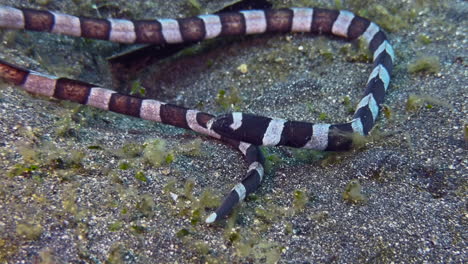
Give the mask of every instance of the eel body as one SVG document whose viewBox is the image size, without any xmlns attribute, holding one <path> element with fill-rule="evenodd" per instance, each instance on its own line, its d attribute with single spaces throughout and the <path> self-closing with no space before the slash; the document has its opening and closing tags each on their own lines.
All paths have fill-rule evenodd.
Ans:
<svg viewBox="0 0 468 264">
<path fill-rule="evenodd" d="M 188 42 L 195 42 L 218 37 L 233 35 L 298 32 L 332 35 L 351 41 L 361 38 L 366 42 L 373 56 L 373 66 L 362 97 L 350 122 L 339 124 L 324 124 L 284 120 L 236 112 L 217 116 L 195 110 L 150 99 L 142 99 L 118 93 L 106 88 L 76 80 L 45 75 L 0 60 L 0 78 L 32 93 L 92 106 L 98 108 L 191 130 L 215 138 L 233 146 L 242 152 L 248 164 L 248 170 L 242 181 L 236 185 L 227 196 L 221 206 L 206 219 L 206 223 L 211 223 L 226 216 L 236 204 L 259 187 L 264 175 L 264 159 L 258 146 L 270 146 L 283 145 L 292 147 L 322 150 L 349 150 L 352 145 L 352 134 L 368 135 L 376 121 L 388 87 L 395 57 L 393 49 L 382 30 L 374 23 L 349 11 L 317 8 L 290 8 L 266 10 L 250 10 L 176 19 L 149 19 L 145 20 L 101 19 L 74 16 L 50 11 L 0 6 L 0 28 L 39 31 L 129 44 L 146 43 L 165 45 Z"/>
</svg>

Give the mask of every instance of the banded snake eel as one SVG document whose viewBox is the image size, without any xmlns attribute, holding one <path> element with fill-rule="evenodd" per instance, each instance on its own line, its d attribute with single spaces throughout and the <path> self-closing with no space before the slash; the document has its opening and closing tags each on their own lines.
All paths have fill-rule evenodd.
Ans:
<svg viewBox="0 0 468 264">
<path fill-rule="evenodd" d="M 350 41 L 362 38 L 367 44 L 373 56 L 373 64 L 363 97 L 358 104 L 351 122 L 336 124 L 315 124 L 307 122 L 291 121 L 236 112 L 216 117 L 207 113 L 150 99 L 142 99 L 117 93 L 111 90 L 80 81 L 50 76 L 27 70 L 4 61 L 0 61 L 0 77 L 7 82 L 16 85 L 33 94 L 37 94 L 74 102 L 195 131 L 220 140 L 237 148 L 244 155 L 249 167 L 242 181 L 233 188 L 219 208 L 207 217 L 206 222 L 211 223 L 226 216 L 234 206 L 259 187 L 264 175 L 264 158 L 258 146 L 285 146 L 329 151 L 348 150 L 352 147 L 352 133 L 368 135 L 377 119 L 389 83 L 395 57 L 393 49 L 380 27 L 371 21 L 344 10 L 332 10 L 317 8 L 290 8 L 266 10 L 250 10 L 178 19 L 128 20 L 122 19 L 101 19 L 80 17 L 49 11 L 0 6 L 0 28 L 33 30 L 86 38 L 106 40 L 128 44 L 138 43 L 165 44 L 192 42 L 232 35 L 296 32 L 333 35 Z"/>
</svg>

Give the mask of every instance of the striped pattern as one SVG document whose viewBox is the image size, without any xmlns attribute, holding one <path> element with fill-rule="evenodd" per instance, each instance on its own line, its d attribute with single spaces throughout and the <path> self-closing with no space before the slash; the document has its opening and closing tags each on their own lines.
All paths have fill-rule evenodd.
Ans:
<svg viewBox="0 0 468 264">
<path fill-rule="evenodd" d="M 373 69 L 368 79 L 364 96 L 358 104 L 353 118 L 350 122 L 341 124 L 316 124 L 305 122 L 291 121 L 240 113 L 233 113 L 216 117 L 206 113 L 150 99 L 142 99 L 120 94 L 108 89 L 75 80 L 46 76 L 0 61 L 0 77 L 13 84 L 18 85 L 30 92 L 70 101 L 191 130 L 213 137 L 233 146 L 242 152 L 249 166 L 246 176 L 229 193 L 220 207 L 206 219 L 206 223 L 211 223 L 227 215 L 234 206 L 259 187 L 264 175 L 263 163 L 264 159 L 258 147 L 260 145 L 283 145 L 292 147 L 325 150 L 348 150 L 352 145 L 352 133 L 367 135 L 375 123 L 389 83 L 395 57 L 393 49 L 382 30 L 375 24 L 350 12 L 315 8 L 289 8 L 274 10 L 252 10 L 178 19 L 131 20 L 117 19 L 97 19 L 72 16 L 55 12 L 0 6 L 0 28 L 35 30 L 72 36 L 106 40 L 123 43 L 142 43 L 165 44 L 200 41 L 221 36 L 268 33 L 275 32 L 306 32 L 335 35 L 349 40 L 364 39 L 373 55 Z"/>
<path fill-rule="evenodd" d="M 0 60 L 0 77 L 7 82 L 20 86 L 27 91 L 34 94 L 47 96 L 91 106 L 102 109 L 183 128 L 189 129 L 205 135 L 213 137 L 233 146 L 243 154 L 249 166 L 247 173 L 242 182 L 237 184 L 219 208 L 206 219 L 208 224 L 227 215 L 235 205 L 245 198 L 245 196 L 255 191 L 260 184 L 264 174 L 263 167 L 264 159 L 258 146 L 226 138 L 208 128 L 208 124 L 213 122 L 214 116 L 198 111 L 149 99 L 142 99 L 117 93 L 111 90 L 75 80 L 42 75 L 10 64 Z"/>
<path fill-rule="evenodd" d="M 292 31 L 314 32 L 321 34 L 329 34 L 351 40 L 361 37 L 366 41 L 373 56 L 373 69 L 368 79 L 364 95 L 358 104 L 352 120 L 348 123 L 338 124 L 316 124 L 305 122 L 289 121 L 236 112 L 218 117 L 210 128 L 220 134 L 228 137 L 258 145 L 274 146 L 283 145 L 292 147 L 332 151 L 341 150 L 349 150 L 352 146 L 352 133 L 363 135 L 368 135 L 375 123 L 389 85 L 392 68 L 395 57 L 393 49 L 382 30 L 375 24 L 348 11 L 339 11 L 322 9 L 300 8 L 292 8 Z M 270 20 L 266 19 L 267 27 Z"/>
</svg>

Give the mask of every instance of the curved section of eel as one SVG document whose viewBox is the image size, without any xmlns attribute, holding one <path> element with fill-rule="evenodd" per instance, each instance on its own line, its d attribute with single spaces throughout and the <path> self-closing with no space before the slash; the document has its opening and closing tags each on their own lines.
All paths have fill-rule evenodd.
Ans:
<svg viewBox="0 0 468 264">
<path fill-rule="evenodd" d="M 0 28 L 21 29 L 48 32 L 72 36 L 105 40 L 129 44 L 138 43 L 167 44 L 199 41 L 223 36 L 267 33 L 302 32 L 332 35 L 352 41 L 361 38 L 366 42 L 373 55 L 373 69 L 368 79 L 364 95 L 358 104 L 352 120 L 342 124 L 315 124 L 307 122 L 291 121 L 235 112 L 217 117 L 203 112 L 150 99 L 142 99 L 117 93 L 111 90 L 76 80 L 43 75 L 0 60 L 0 77 L 8 82 L 21 87 L 28 92 L 70 101 L 191 130 L 220 140 L 240 150 L 245 157 L 249 168 L 243 180 L 235 186 L 218 209 L 207 217 L 206 222 L 211 223 L 226 216 L 234 206 L 259 187 L 264 175 L 264 159 L 258 146 L 284 145 L 289 147 L 323 150 L 349 150 L 353 144 L 351 134 L 367 135 L 375 123 L 389 85 L 395 54 L 384 33 L 375 23 L 347 11 L 316 8 L 289 8 L 273 10 L 250 10 L 176 19 L 131 20 L 119 19 L 99 19 L 73 16 L 56 12 L 0 6 Z"/>
</svg>

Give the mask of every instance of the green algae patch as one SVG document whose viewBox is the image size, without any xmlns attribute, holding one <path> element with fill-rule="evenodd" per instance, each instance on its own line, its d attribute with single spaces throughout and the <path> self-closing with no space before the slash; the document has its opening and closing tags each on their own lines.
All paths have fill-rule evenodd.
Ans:
<svg viewBox="0 0 468 264">
<path fill-rule="evenodd" d="M 329 118 L 327 114 L 323 112 L 321 112 L 318 117 L 318 120 L 322 122 L 327 120 Z"/>
<path fill-rule="evenodd" d="M 265 225 L 260 221 L 254 220 L 254 224 L 248 227 L 246 226 L 236 226 L 238 221 L 238 209 L 235 209 L 231 216 L 228 220 L 225 227 L 224 238 L 232 247 L 234 249 L 236 262 L 243 263 L 276 263 L 280 260 L 281 256 L 285 249 L 285 248 L 278 243 L 273 241 L 267 240 L 262 237 L 268 230 L 271 225 L 269 224 Z M 272 203 L 268 204 L 272 206 Z M 271 210 L 271 207 L 267 208 Z"/>
<path fill-rule="evenodd" d="M 97 145 L 91 145 L 87 147 L 87 149 L 92 150 L 103 150 L 103 148 L 101 146 Z"/>
<path fill-rule="evenodd" d="M 161 139 L 157 139 L 155 140 L 149 141 L 144 144 L 143 157 L 146 162 L 151 165 L 155 167 L 159 167 L 163 165 L 168 164 L 174 161 L 174 154 L 166 149 L 166 141 Z"/>
<path fill-rule="evenodd" d="M 393 115 L 393 111 L 392 110 L 388 105 L 384 104 L 381 105 L 381 110 L 385 118 L 389 120 L 390 119 L 391 119 Z"/>
<path fill-rule="evenodd" d="M 125 162 L 121 162 L 118 166 L 119 169 L 122 170 L 127 170 L 131 168 L 131 165 L 127 162 L 123 161 Z"/>
<path fill-rule="evenodd" d="M 128 263 L 128 259 L 131 254 L 123 245 L 119 243 L 114 243 L 111 247 L 109 251 L 107 259 L 104 263 L 115 264 L 119 264 Z"/>
<path fill-rule="evenodd" d="M 343 96 L 342 102 L 343 106 L 344 106 L 347 113 L 349 114 L 353 114 L 355 110 L 355 109 L 352 103 L 351 104 L 351 100 L 349 96 L 345 96 L 344 98 Z"/>
<path fill-rule="evenodd" d="M 412 16 L 412 11 L 408 11 L 409 13 L 403 13 L 399 10 L 397 10 L 401 12 L 397 12 L 386 7 L 382 5 L 376 4 L 372 2 L 373 4 L 367 7 L 370 8 L 369 13 L 373 12 L 372 13 L 378 16 L 377 23 L 383 28 L 391 32 L 395 32 L 404 28 L 408 27 L 408 16 Z"/>
<path fill-rule="evenodd" d="M 409 111 L 415 112 L 419 111 L 424 106 L 425 102 L 424 98 L 420 96 L 414 95 L 409 95 L 409 96 L 406 103 L 406 111 L 411 112 Z"/>
<path fill-rule="evenodd" d="M 79 221 L 86 217 L 89 212 L 86 209 L 80 208 L 78 203 L 77 202 L 77 198 L 76 189 L 75 191 L 76 186 L 74 187 L 66 188 L 64 194 L 63 198 L 61 202 L 62 210 L 61 215 L 65 215 L 68 214 L 72 216 L 77 221 Z"/>
<path fill-rule="evenodd" d="M 184 228 L 180 230 L 176 233 L 176 237 L 180 239 L 181 238 L 188 236 L 190 233 L 188 229 Z"/>
<path fill-rule="evenodd" d="M 407 68 L 408 72 L 412 74 L 422 73 L 427 74 L 435 74 L 439 72 L 440 70 L 440 59 L 436 56 L 425 56 L 417 59 L 408 65 Z"/>
<path fill-rule="evenodd" d="M 206 190 L 197 198 L 194 194 L 194 182 L 189 180 L 183 185 L 179 187 L 180 183 L 169 182 L 166 189 L 177 195 L 174 199 L 179 213 L 184 218 L 188 220 L 189 225 L 178 230 L 175 235 L 184 245 L 202 259 L 204 263 L 224 263 L 233 261 L 238 262 L 269 263 L 277 263 L 280 259 L 284 249 L 280 244 L 262 238 L 262 234 L 267 231 L 272 227 L 273 223 L 277 222 L 277 218 L 285 215 L 285 209 L 271 202 L 262 203 L 266 207 L 260 206 L 257 209 L 257 216 L 260 220 L 255 219 L 253 227 L 237 227 L 239 219 L 238 215 L 239 207 L 235 208 L 226 221 L 217 222 L 214 226 L 220 227 L 224 225 L 224 239 L 227 244 L 232 247 L 235 255 L 228 259 L 224 257 L 216 256 L 210 248 L 206 241 L 203 240 L 203 229 L 204 210 L 205 206 L 216 207 L 220 204 L 220 199 L 214 199 L 211 190 Z"/>
<path fill-rule="evenodd" d="M 191 157 L 198 157 L 202 156 L 203 152 L 202 151 L 202 143 L 203 143 L 202 139 L 198 138 L 182 144 L 177 148 L 176 153 Z"/>
<path fill-rule="evenodd" d="M 424 34 L 420 34 L 418 37 L 418 40 L 421 44 L 426 45 L 430 44 L 432 43 L 432 39 L 428 36 Z"/>
<path fill-rule="evenodd" d="M 143 226 L 139 225 L 131 225 L 129 228 L 130 232 L 135 235 L 137 236 L 140 235 L 145 234 L 147 232 L 147 228 Z"/>
<path fill-rule="evenodd" d="M 37 224 L 23 223 L 21 223 L 16 226 L 16 231 L 17 235 L 22 237 L 26 239 L 27 240 L 35 240 L 39 239 L 43 232 L 43 228 L 41 225 Z"/>
<path fill-rule="evenodd" d="M 424 108 L 428 109 L 432 109 L 435 106 L 442 106 L 453 110 L 453 106 L 441 99 L 433 97 L 434 96 L 424 95 L 417 95 L 413 94 L 408 97 L 406 104 L 406 111 L 409 112 L 417 112 Z"/>
<path fill-rule="evenodd" d="M 197 13 L 200 13 L 202 9 L 202 7 L 199 1 L 197 0 L 187 0 L 187 3 L 193 8 L 194 8 Z"/>
<path fill-rule="evenodd" d="M 54 252 L 54 250 L 50 248 L 45 248 L 41 250 L 40 251 L 38 255 L 40 260 L 40 261 L 33 263 L 44 264 L 51 264 L 60 263 L 60 259 L 58 258 Z"/>
<path fill-rule="evenodd" d="M 402 9 L 398 2 L 391 4 L 382 5 L 378 4 L 374 1 L 353 0 L 346 2 L 347 6 L 345 8 L 353 11 L 357 14 L 361 16 L 365 17 L 377 23 L 381 27 L 387 31 L 391 32 L 395 32 L 408 27 L 410 25 L 409 22 L 416 16 L 416 12 L 414 8 L 407 7 Z"/>
<path fill-rule="evenodd" d="M 7 175 L 10 177 L 21 176 L 28 177 L 33 175 L 31 174 L 39 168 L 40 167 L 34 164 L 30 165 L 20 164 L 15 164 L 7 173 Z"/>
<path fill-rule="evenodd" d="M 362 187 L 358 180 L 351 180 L 346 186 L 344 191 L 342 195 L 343 200 L 350 203 L 357 204 L 361 204 L 367 202 L 368 198 L 362 193 Z"/>
<path fill-rule="evenodd" d="M 145 149 L 144 145 L 136 143 L 126 143 L 121 147 L 118 149 L 117 149 L 115 153 L 119 156 L 125 158 L 130 158 L 128 159 L 140 157 L 142 154 L 144 149 Z"/>
<path fill-rule="evenodd" d="M 241 259 L 254 259 L 254 263 L 265 263 L 272 264 L 276 263 L 280 260 L 282 251 L 282 247 L 278 243 L 267 241 L 262 239 L 258 240 L 254 239 L 249 239 L 251 240 L 239 241 L 233 244 L 236 250 L 236 255 Z"/>
<path fill-rule="evenodd" d="M 315 150 L 309 149 L 291 149 L 295 159 L 302 162 L 307 163 L 313 163 L 321 160 L 326 157 L 329 153 L 328 152 Z"/>
<path fill-rule="evenodd" d="M 132 82 L 130 91 L 130 95 L 143 96 L 147 95 L 146 94 L 146 89 L 141 85 L 140 81 L 137 80 Z"/>
<path fill-rule="evenodd" d="M 229 111 L 227 110 L 235 111 L 239 111 L 242 103 L 242 98 L 238 89 L 234 87 L 229 90 L 230 91 L 223 90 L 219 90 L 217 95 L 215 101 L 222 111 Z"/>
<path fill-rule="evenodd" d="M 202 241 L 195 241 L 193 245 L 193 247 L 198 254 L 203 256 L 207 255 L 210 251 L 210 247 L 206 242 Z M 208 261 L 207 263 L 209 263 Z"/>
<path fill-rule="evenodd" d="M 154 215 L 154 210 L 156 207 L 156 205 L 153 199 L 152 195 L 148 194 L 144 194 L 139 197 L 140 199 L 136 204 L 136 208 L 140 214 L 141 213 L 144 217 L 150 217 Z"/>
<path fill-rule="evenodd" d="M 357 44 L 351 43 L 347 43 L 345 44 L 339 49 L 340 53 L 344 55 L 346 61 L 354 63 L 355 62 L 368 63 L 372 61 L 372 55 L 367 46 L 367 44 L 364 38 L 360 37 L 357 42 Z"/>
<path fill-rule="evenodd" d="M 172 153 L 168 153 L 165 159 L 165 163 L 168 164 L 170 164 L 175 161 L 175 155 Z"/>
<path fill-rule="evenodd" d="M 293 206 L 294 210 L 296 213 L 300 212 L 304 210 L 309 200 L 307 193 L 305 190 L 295 190 L 293 193 Z"/>
<path fill-rule="evenodd" d="M 163 188 L 163 192 L 167 194 L 172 193 L 170 192 L 174 193 L 176 191 L 177 187 L 178 180 L 173 178 L 174 179 L 169 180 L 165 186 Z"/>
<path fill-rule="evenodd" d="M 256 219 L 263 224 L 258 227 L 261 229 L 268 229 L 272 224 L 277 222 L 285 216 L 292 216 L 293 212 L 290 207 L 284 207 L 276 204 L 272 201 L 272 197 L 268 196 L 266 197 L 262 197 L 261 201 L 259 201 L 259 206 L 255 208 L 255 213 Z"/>
<path fill-rule="evenodd" d="M 374 139 L 376 138 L 373 136 L 365 136 L 358 133 L 352 133 L 352 145 L 353 149 L 360 149 L 364 147 L 365 147 L 365 145 Z M 374 130 L 376 130 L 375 128 Z"/>
<path fill-rule="evenodd" d="M 260 150 L 265 158 L 265 165 L 264 163 L 265 174 L 269 174 L 273 173 L 276 168 L 278 167 L 284 162 L 279 155 L 272 153 L 269 152 L 267 148 L 260 148 Z"/>
<path fill-rule="evenodd" d="M 196 182 L 188 178 L 182 186 L 183 183 L 174 179 L 169 181 L 163 189 L 164 193 L 169 197 L 173 203 L 172 213 L 176 216 L 187 219 L 192 226 L 197 226 L 203 223 L 207 215 L 206 209 L 210 210 L 217 208 L 221 203 L 221 198 L 214 194 L 212 190 L 208 189 L 203 190 L 200 195 L 194 192 Z"/>
<path fill-rule="evenodd" d="M 200 196 L 199 200 L 200 204 L 203 208 L 217 208 L 219 205 L 220 207 L 220 201 L 219 197 L 214 194 L 212 190 L 206 189 L 205 189 Z"/>
<path fill-rule="evenodd" d="M 108 230 L 112 232 L 114 232 L 118 231 L 122 229 L 124 225 L 122 221 L 118 221 L 114 222 L 108 225 Z"/>
<path fill-rule="evenodd" d="M 276 243 L 268 242 L 267 241 L 259 243 L 253 247 L 255 254 L 254 252 L 254 257 L 257 261 L 261 262 L 263 261 L 266 263 L 276 263 L 280 260 L 281 256 L 281 247 Z"/>
<path fill-rule="evenodd" d="M 148 182 L 148 179 L 142 171 L 138 171 L 135 175 L 135 178 L 141 182 L 145 182 L 144 183 Z"/>
<path fill-rule="evenodd" d="M 73 215 L 76 215 L 78 212 L 78 206 L 75 201 L 74 199 L 76 199 L 73 197 L 67 197 L 66 199 L 62 201 L 62 206 L 63 210 Z"/>
<path fill-rule="evenodd" d="M 52 175 L 57 176 L 62 181 L 68 181 L 78 172 L 83 172 L 84 168 L 83 161 L 86 155 L 83 151 L 74 149 L 58 148 L 53 142 L 31 143 L 19 142 L 17 146 L 19 153 L 22 157 L 23 161 L 12 166 L 9 170 L 7 174 L 9 177 L 20 176 L 28 177 L 42 182 L 44 177 Z"/>
<path fill-rule="evenodd" d="M 187 199 L 192 200 L 193 198 L 193 191 L 195 184 L 196 183 L 192 180 L 191 179 L 187 180 L 184 186 L 184 190 L 183 193 Z"/>
<path fill-rule="evenodd" d="M 86 125 L 88 121 L 87 120 L 86 115 L 93 115 L 97 109 L 94 109 L 73 103 L 65 101 L 60 102 L 67 110 L 59 112 L 60 118 L 54 125 L 55 129 L 55 133 L 57 137 L 68 138 L 73 137 L 77 137 L 82 127 Z"/>
</svg>

